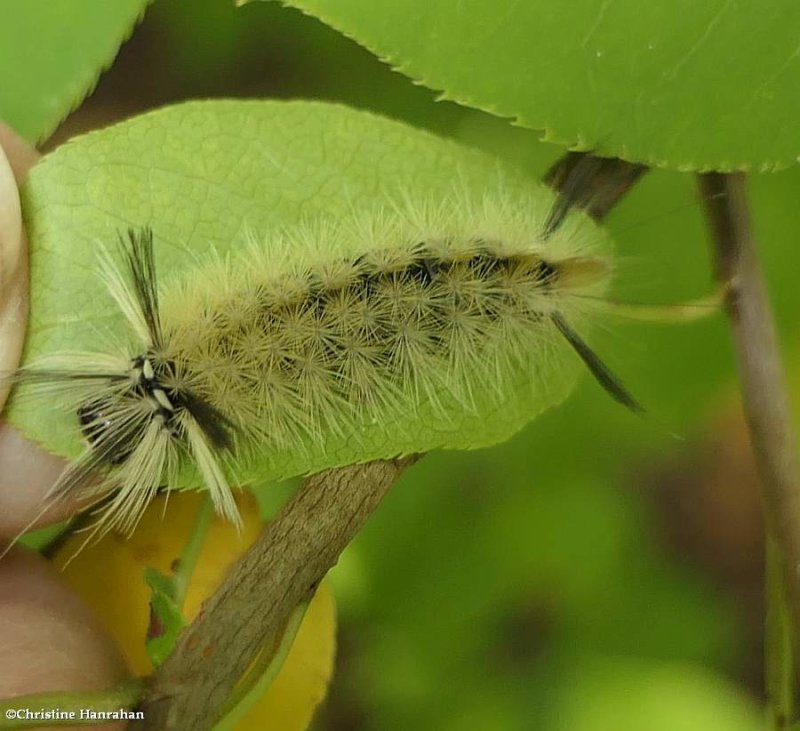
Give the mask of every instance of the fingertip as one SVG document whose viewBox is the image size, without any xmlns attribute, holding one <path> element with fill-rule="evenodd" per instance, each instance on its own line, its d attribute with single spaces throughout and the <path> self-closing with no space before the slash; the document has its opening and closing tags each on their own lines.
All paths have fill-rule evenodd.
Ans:
<svg viewBox="0 0 800 731">
<path fill-rule="evenodd" d="M 18 190 L 19 183 L 38 157 L 36 151 L 21 139 L 8 127 L 0 121 L 0 412 L 10 389 L 2 387 L 4 375 L 14 371 L 18 366 L 24 340 L 28 305 L 28 282 L 27 249 Z M 0 464 L 4 465 L 0 473 L 0 535 L 9 536 L 17 535 L 35 515 L 45 493 L 63 467 L 61 462 L 24 439 L 14 430 L 0 421 Z M 49 522 L 60 520 L 61 516 L 53 515 Z"/>
<path fill-rule="evenodd" d="M 4 122 L 0 121 L 0 146 L 3 150 L 13 172 L 17 185 L 21 183 L 28 171 L 36 162 L 40 156 L 36 149 L 24 140 Z"/>
<path fill-rule="evenodd" d="M 45 512 L 41 512 L 46 495 L 64 468 L 64 461 L 42 449 L 34 443 L 26 439 L 15 429 L 4 422 L 0 422 L 0 464 L 4 466 L 0 472 L 0 536 L 12 538 L 27 530 L 59 521 L 75 513 L 79 507 L 74 501 L 61 501 Z"/>
<path fill-rule="evenodd" d="M 17 178 L 11 162 L 13 158 L 19 159 L 21 153 L 7 154 L 6 144 L 22 144 L 9 135 L 7 128 L 0 128 L 0 373 L 12 371 L 17 367 L 22 349 L 27 318 L 28 286 L 27 251 L 23 228 Z M 8 388 L 0 388 L 0 411 L 8 395 Z M 21 163 L 18 169 L 22 169 L 26 163 Z"/>
<path fill-rule="evenodd" d="M 0 657 L 13 658 L 13 662 L 0 663 L 0 699 L 41 692 L 95 690 L 113 687 L 129 675 L 120 653 L 88 606 L 70 589 L 55 569 L 39 555 L 18 547 L 7 554 L 0 563 Z M 106 730 L 123 728 L 119 723 L 101 727 Z"/>
</svg>

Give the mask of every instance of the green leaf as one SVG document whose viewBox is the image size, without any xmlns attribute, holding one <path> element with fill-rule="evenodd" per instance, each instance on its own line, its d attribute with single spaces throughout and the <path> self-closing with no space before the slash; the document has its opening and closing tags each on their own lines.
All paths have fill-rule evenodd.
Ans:
<svg viewBox="0 0 800 731">
<path fill-rule="evenodd" d="M 31 243 L 31 310 L 26 359 L 65 351 L 114 349 L 130 335 L 117 309 L 112 305 L 97 275 L 97 248 L 114 244 L 120 232 L 131 226 L 149 225 L 154 229 L 160 280 L 168 285 L 170 271 L 190 270 L 199 256 L 213 248 L 223 254 L 246 244 L 249 232 L 269 246 L 270 232 L 322 214 L 348 217 L 357 209 L 383 207 L 403 194 L 422 201 L 441 200 L 458 190 L 477 197 L 496 188 L 522 195 L 547 212 L 554 201 L 552 192 L 486 155 L 397 122 L 332 104 L 297 102 L 214 101 L 184 104 L 154 112 L 69 142 L 45 158 L 31 172 L 23 192 L 24 211 Z M 492 389 L 475 389 L 476 412 L 468 411 L 449 393 L 440 394 L 441 410 L 429 403 L 415 410 L 400 406 L 386 410 L 385 419 L 362 429 L 355 441 L 350 434 L 299 437 L 297 446 L 253 455 L 235 469 L 240 482 L 283 478 L 345 464 L 437 448 L 471 448 L 503 441 L 546 408 L 564 399 L 584 369 L 571 352 L 564 360 L 548 358 L 534 367 L 544 388 L 532 388 L 530 367 L 520 366 L 519 386 L 503 396 L 501 408 Z M 74 412 L 57 412 L 52 403 L 16 398 L 9 413 L 11 421 L 53 452 L 75 456 L 81 449 L 82 440 Z M 575 231 L 595 241 L 606 237 L 586 217 L 575 215 Z M 196 475 L 186 475 L 180 484 L 194 484 Z"/>
<path fill-rule="evenodd" d="M 185 619 L 175 599 L 175 586 L 172 578 L 152 568 L 146 568 L 144 572 L 145 581 L 151 589 L 150 608 L 150 621 L 146 641 L 146 647 L 148 655 L 154 667 L 158 667 L 170 654 L 181 630 L 185 625 Z"/>
<path fill-rule="evenodd" d="M 92 89 L 100 74 L 111 62 L 150 0 L 10 0 L 4 4 L 0 29 L 0 118 L 29 140 L 34 142 L 45 138 L 54 128 Z"/>
<path fill-rule="evenodd" d="M 416 81 L 443 92 L 442 97 L 506 117 L 523 126 L 545 131 L 545 139 L 653 165 L 692 170 L 773 169 L 796 163 L 800 149 L 800 56 L 797 46 L 800 35 L 800 4 L 792 0 L 765 3 L 760 0 L 614 0 L 575 0 L 566 3 L 541 0 L 460 0 L 285 0 L 288 4 L 316 17 L 354 39 Z"/>
</svg>

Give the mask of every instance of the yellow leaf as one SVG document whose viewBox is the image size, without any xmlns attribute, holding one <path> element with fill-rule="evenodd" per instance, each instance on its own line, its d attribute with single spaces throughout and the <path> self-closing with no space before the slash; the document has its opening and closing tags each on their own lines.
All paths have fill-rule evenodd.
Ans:
<svg viewBox="0 0 800 731">
<path fill-rule="evenodd" d="M 113 532 L 78 552 L 85 538 L 82 534 L 72 535 L 59 550 L 54 560 L 71 586 L 96 612 L 119 645 L 132 672 L 139 676 L 153 671 L 144 645 L 149 619 L 150 590 L 144 579 L 144 569 L 149 566 L 169 575 L 173 563 L 181 554 L 203 500 L 203 493 L 175 492 L 154 500 L 144 514 L 134 534 L 128 539 Z M 283 731 L 304 731 L 310 723 L 316 708 L 325 696 L 332 672 L 335 652 L 335 609 L 332 597 L 323 583 L 310 604 L 293 645 L 280 672 L 262 697 L 236 726 L 237 731 L 273 728 Z M 245 525 L 240 533 L 228 522 L 215 518 L 208 531 L 187 591 L 184 610 L 188 622 L 192 620 L 203 602 L 219 584 L 226 570 L 255 540 L 262 527 L 257 504 L 249 493 L 242 492 L 236 500 Z"/>
</svg>

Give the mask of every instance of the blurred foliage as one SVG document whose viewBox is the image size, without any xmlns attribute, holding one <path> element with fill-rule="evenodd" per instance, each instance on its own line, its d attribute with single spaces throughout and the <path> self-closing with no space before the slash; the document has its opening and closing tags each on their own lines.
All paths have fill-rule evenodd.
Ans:
<svg viewBox="0 0 800 731">
<path fill-rule="evenodd" d="M 341 650 L 333 690 L 317 728 L 391 731 L 395 729 L 604 731 L 613 728 L 655 728 L 643 720 L 663 711 L 666 695 L 672 728 L 692 728 L 691 719 L 704 718 L 720 731 L 756 728 L 743 689 L 726 685 L 723 676 L 757 680 L 760 657 L 748 653 L 746 620 L 729 589 L 697 556 L 671 553 L 661 541 L 663 517 L 648 497 L 648 486 L 665 465 L 687 462 L 708 431 L 711 416 L 733 401 L 733 367 L 724 322 L 716 316 L 681 327 L 611 321 L 600 352 L 650 411 L 643 421 L 620 409 L 587 377 L 566 405 L 538 419 L 512 441 L 495 449 L 427 455 L 395 488 L 333 574 L 341 618 Z M 535 133 L 444 101 L 391 71 L 354 44 L 312 19 L 272 3 L 253 3 L 237 10 L 222 0 L 159 0 L 91 101 L 63 127 L 56 139 L 171 100 L 202 96 L 312 97 L 337 100 L 397 117 L 489 150 L 538 177 L 563 150 L 537 141 Z M 706 234 L 691 175 L 651 171 L 608 221 L 620 251 L 618 295 L 630 300 L 673 302 L 705 294 L 710 286 Z M 797 285 L 800 171 L 752 177 L 753 206 L 766 271 L 781 331 L 790 343 L 800 325 L 800 289 Z M 698 495 L 682 492 L 688 510 L 713 519 Z M 743 709 L 735 715 L 713 712 L 721 704 Z"/>
</svg>

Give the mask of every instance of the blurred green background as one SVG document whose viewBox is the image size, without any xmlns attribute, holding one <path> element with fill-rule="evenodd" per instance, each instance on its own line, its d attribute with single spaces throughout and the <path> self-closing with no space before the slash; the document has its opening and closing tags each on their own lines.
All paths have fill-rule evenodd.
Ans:
<svg viewBox="0 0 800 731">
<path fill-rule="evenodd" d="M 608 321 L 606 337 L 598 339 L 602 356 L 650 411 L 642 420 L 619 408 L 587 377 L 567 404 L 535 421 L 512 441 L 489 451 L 429 454 L 402 479 L 333 572 L 340 614 L 339 659 L 332 692 L 314 727 L 321 730 L 595 731 L 637 729 L 758 729 L 762 676 L 762 545 L 760 509 L 739 411 L 731 352 L 723 319 L 717 315 L 697 324 L 670 326 Z M 316 20 L 274 3 L 254 3 L 238 9 L 221 0 L 157 0 L 96 90 L 47 143 L 49 150 L 69 137 L 165 103 L 193 98 L 235 96 L 330 99 L 381 113 L 494 152 L 538 178 L 564 150 L 538 142 L 536 134 L 490 116 L 440 101 Z M 710 292 L 709 257 L 701 206 L 691 175 L 652 171 L 608 220 L 621 252 L 616 295 L 629 301 L 678 302 Z M 791 354 L 799 318 L 800 289 L 794 281 L 800 258 L 795 236 L 800 227 L 800 172 L 790 171 L 751 178 L 753 205 L 766 271 L 784 343 Z M 287 490 L 275 489 L 264 500 L 269 503 Z"/>
</svg>

